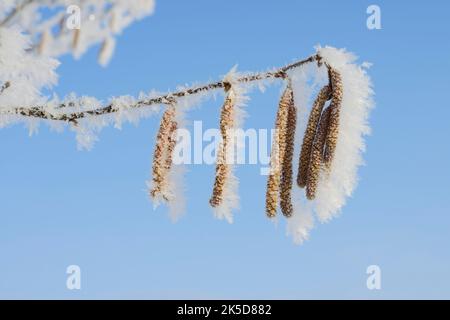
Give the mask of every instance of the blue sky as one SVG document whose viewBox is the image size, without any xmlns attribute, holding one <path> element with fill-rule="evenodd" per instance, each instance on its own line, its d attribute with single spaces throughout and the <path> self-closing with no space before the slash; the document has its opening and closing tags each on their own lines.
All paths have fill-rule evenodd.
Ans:
<svg viewBox="0 0 450 320">
<path fill-rule="evenodd" d="M 239 166 L 241 206 L 233 225 L 214 219 L 208 204 L 214 173 L 214 166 L 190 166 L 187 176 L 188 214 L 177 224 L 170 223 L 164 207 L 154 212 L 145 192 L 145 181 L 149 178 L 153 146 L 158 123 L 157 116 L 144 121 L 137 127 L 128 124 L 122 131 L 107 129 L 102 132 L 99 142 L 91 152 L 78 152 L 72 131 L 57 135 L 44 127 L 31 139 L 21 126 L 3 129 L 0 134 L 2 153 L 0 160 L 0 298 L 295 298 L 450 298 L 450 256 L 448 248 L 450 241 L 449 163 L 450 109 L 448 103 L 450 52 L 448 15 L 450 10 L 448 1 L 415 2 L 401 1 L 206 1 L 166 1 L 157 1 L 156 14 L 128 28 L 118 40 L 118 47 L 109 68 L 102 68 L 96 64 L 97 49 L 91 49 L 79 62 L 65 55 L 59 68 L 60 80 L 55 92 L 63 96 L 72 91 L 105 99 L 113 95 L 134 94 L 154 88 L 163 91 L 181 84 L 216 79 L 238 62 L 240 70 L 261 70 L 311 55 L 316 44 L 344 47 L 373 63 L 370 73 L 375 86 L 377 108 L 371 114 L 372 135 L 367 140 L 366 166 L 360 169 L 360 184 L 338 219 L 315 227 L 308 242 L 298 247 L 286 236 L 283 223 L 276 229 L 264 216 L 265 177 L 259 175 L 259 166 Z M 271 128 L 280 89 L 274 85 L 266 93 L 252 92 L 246 127 Z M 190 120 L 203 120 L 205 126 L 217 127 L 220 101 L 210 100 L 188 115 Z M 383 30 L 367 30 L 366 25 L 366 7 L 374 2 L 381 7 Z M 82 290 L 66 290 L 66 267 L 72 264 L 80 265 L 82 273 Z M 379 265 L 382 272 L 382 289 L 371 291 L 366 288 L 366 267 L 373 264 Z"/>
</svg>

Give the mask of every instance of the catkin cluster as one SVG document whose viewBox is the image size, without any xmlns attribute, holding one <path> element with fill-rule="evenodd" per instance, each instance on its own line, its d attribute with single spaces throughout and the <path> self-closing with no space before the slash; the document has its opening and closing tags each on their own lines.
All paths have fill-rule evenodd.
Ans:
<svg viewBox="0 0 450 320">
<path fill-rule="evenodd" d="M 302 142 L 297 175 L 297 185 L 301 188 L 306 188 L 306 198 L 312 200 L 316 197 L 317 189 L 321 172 L 330 170 L 337 144 L 339 132 L 340 110 L 342 105 L 343 91 L 342 77 L 338 71 L 328 66 L 329 83 L 320 90 L 312 106 Z M 270 172 L 267 183 L 266 198 L 266 215 L 270 218 L 276 217 L 278 206 L 285 217 L 291 217 L 293 213 L 292 195 L 293 179 L 293 161 L 295 146 L 295 137 L 297 121 L 297 109 L 294 102 L 294 95 L 290 80 L 279 101 L 275 124 L 275 131 L 270 160 Z M 234 153 L 230 152 L 234 147 L 232 130 L 235 126 L 236 100 L 235 93 L 231 85 L 226 85 L 227 96 L 221 110 L 220 119 L 220 129 L 222 140 L 218 149 L 214 183 L 212 195 L 209 201 L 211 206 L 217 208 L 223 203 L 233 159 L 229 159 Z M 150 191 L 150 197 L 155 198 L 161 197 L 167 201 L 171 200 L 168 188 L 168 177 L 172 164 L 172 155 L 176 142 L 174 134 L 177 129 L 177 123 L 175 119 L 175 108 L 172 103 L 162 117 L 154 153 L 153 166 L 153 187 Z"/>
<path fill-rule="evenodd" d="M 324 87 L 319 93 L 315 101 L 310 114 L 308 124 L 304 135 L 301 152 L 297 180 L 299 187 L 306 187 L 306 196 L 309 200 L 313 200 L 316 196 L 319 179 L 322 169 L 329 171 L 333 160 L 336 148 L 339 132 L 340 111 L 342 103 L 343 91 L 342 77 L 338 71 L 328 66 L 329 72 L 329 85 Z M 330 105 L 323 110 L 327 100 L 331 100 Z"/>
</svg>

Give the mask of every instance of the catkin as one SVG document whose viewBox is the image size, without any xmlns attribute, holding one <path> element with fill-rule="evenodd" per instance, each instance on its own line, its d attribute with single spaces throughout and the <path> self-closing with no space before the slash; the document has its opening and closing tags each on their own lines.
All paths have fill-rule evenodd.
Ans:
<svg viewBox="0 0 450 320">
<path fill-rule="evenodd" d="M 173 152 L 175 148 L 177 142 L 175 133 L 178 128 L 178 124 L 176 121 L 172 121 L 170 126 L 169 131 L 167 142 L 165 165 L 164 168 L 166 172 L 169 172 L 172 167 L 173 161 Z"/>
<path fill-rule="evenodd" d="M 324 161 L 327 168 L 331 166 L 332 161 L 334 157 L 336 147 L 339 133 L 340 109 L 341 109 L 343 94 L 343 87 L 342 78 L 339 72 L 332 68 L 331 67 L 329 71 L 332 88 L 330 108 L 331 108 L 330 115 L 329 123 L 326 136 L 326 141 L 324 155 Z"/>
<path fill-rule="evenodd" d="M 152 171 L 153 187 L 149 194 L 153 199 L 159 195 L 165 196 L 163 193 L 164 187 L 167 181 L 167 176 L 172 164 L 172 153 L 175 146 L 175 142 L 174 133 L 177 127 L 177 124 L 175 120 L 175 108 L 172 106 L 164 112 L 160 125 L 156 140 L 156 144 L 154 153 Z"/>
<path fill-rule="evenodd" d="M 323 162 L 323 156 L 325 141 L 326 139 L 327 129 L 329 126 L 330 117 L 332 109 L 330 105 L 323 111 L 314 140 L 311 153 L 311 159 L 308 167 L 307 178 L 306 191 L 306 195 L 307 199 L 311 200 L 315 199 L 319 177 Z"/>
<path fill-rule="evenodd" d="M 223 200 L 223 195 L 226 182 L 229 175 L 229 159 L 227 159 L 227 150 L 231 142 L 230 140 L 229 131 L 234 125 L 234 103 L 231 89 L 230 89 L 221 111 L 220 124 L 220 128 L 222 139 L 217 155 L 217 159 L 215 179 L 212 195 L 209 202 L 212 207 L 216 207 L 220 206 Z"/>
<path fill-rule="evenodd" d="M 270 163 L 270 173 L 268 178 L 266 196 L 266 213 L 269 218 L 275 217 L 277 208 L 279 190 L 280 188 L 281 168 L 284 160 L 286 144 L 287 126 L 290 105 L 292 100 L 292 89 L 289 85 L 285 90 L 280 100 L 276 118 L 275 129 L 275 135 L 272 148 Z"/>
<path fill-rule="evenodd" d="M 305 130 L 304 136 L 301 149 L 297 179 L 297 183 L 299 187 L 303 188 L 306 186 L 307 182 L 308 167 L 310 162 L 311 156 L 312 147 L 314 140 L 323 108 L 326 102 L 330 96 L 330 87 L 327 85 L 320 90 L 311 110 L 307 126 Z"/>
<path fill-rule="evenodd" d="M 297 118 L 297 110 L 295 106 L 292 91 L 289 105 L 287 125 L 285 153 L 282 168 L 281 188 L 280 193 L 280 204 L 281 210 L 284 216 L 288 217 L 292 216 L 293 210 L 291 195 L 291 193 L 293 182 L 293 166 L 292 164 L 294 152 L 295 135 Z"/>
<path fill-rule="evenodd" d="M 37 48 L 39 54 L 44 54 L 49 43 L 52 39 L 52 35 L 50 30 L 44 30 L 41 35 L 41 38 Z"/>
<path fill-rule="evenodd" d="M 79 43 L 80 37 L 80 29 L 75 29 L 74 32 L 72 42 L 72 47 L 73 49 L 77 49 Z"/>
</svg>

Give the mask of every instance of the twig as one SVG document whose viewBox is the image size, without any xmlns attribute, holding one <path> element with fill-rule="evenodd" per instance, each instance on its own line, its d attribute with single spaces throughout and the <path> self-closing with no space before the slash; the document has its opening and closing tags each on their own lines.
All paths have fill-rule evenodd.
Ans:
<svg viewBox="0 0 450 320">
<path fill-rule="evenodd" d="M 99 116 L 113 113 L 118 111 L 111 102 L 109 105 L 96 109 L 79 112 L 60 114 L 55 115 L 47 111 L 42 106 L 32 107 L 20 107 L 5 111 L 2 113 L 12 114 L 49 120 L 77 123 L 77 120 L 85 118 L 89 116 Z M 139 108 L 153 105 L 164 104 L 171 100 L 201 93 L 213 90 L 225 88 L 229 84 L 224 81 L 218 81 L 202 86 L 193 87 L 182 91 L 173 92 L 153 98 L 144 100 L 137 101 L 135 104 L 130 106 L 130 108 Z M 315 61 L 320 63 L 322 58 L 317 54 L 304 59 L 272 71 L 248 75 L 237 79 L 238 82 L 256 82 L 271 78 L 285 78 L 288 71 L 299 67 L 305 64 L 310 63 Z M 73 102 L 59 104 L 58 109 L 74 106 Z"/>
<path fill-rule="evenodd" d="M 0 88 L 0 95 L 8 88 L 9 88 L 11 84 L 10 83 L 9 81 L 5 82 Z"/>
</svg>

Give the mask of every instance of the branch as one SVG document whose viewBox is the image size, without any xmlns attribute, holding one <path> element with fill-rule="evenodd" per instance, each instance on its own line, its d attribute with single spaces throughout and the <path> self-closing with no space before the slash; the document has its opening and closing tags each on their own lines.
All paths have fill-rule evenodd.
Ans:
<svg viewBox="0 0 450 320">
<path fill-rule="evenodd" d="M 7 89 L 9 88 L 11 84 L 10 83 L 9 81 L 5 82 L 0 88 L 0 95 Z"/>
<path fill-rule="evenodd" d="M 76 124 L 77 120 L 85 118 L 88 116 L 99 116 L 113 113 L 118 111 L 111 102 L 106 106 L 96 109 L 79 112 L 62 114 L 55 115 L 47 111 L 41 106 L 28 108 L 24 107 L 20 107 L 5 111 L 3 113 L 43 119 L 57 121 L 71 122 Z M 135 104 L 130 106 L 130 108 L 138 108 L 160 104 L 171 104 L 176 99 L 218 89 L 225 88 L 231 84 L 224 81 L 219 81 L 200 86 L 194 87 L 181 91 L 173 92 L 153 98 L 144 100 L 137 101 Z M 300 67 L 305 64 L 317 62 L 319 66 L 322 64 L 322 57 L 317 54 L 272 71 L 248 75 L 237 79 L 237 81 L 243 83 L 256 82 L 271 78 L 286 78 L 286 73 L 291 70 Z M 63 108 L 70 107 L 75 104 L 70 102 L 58 105 L 58 109 Z"/>
</svg>

